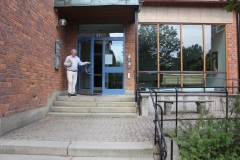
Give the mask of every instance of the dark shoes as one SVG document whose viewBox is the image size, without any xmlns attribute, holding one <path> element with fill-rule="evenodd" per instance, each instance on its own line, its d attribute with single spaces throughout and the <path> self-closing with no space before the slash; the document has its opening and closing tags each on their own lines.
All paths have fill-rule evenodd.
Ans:
<svg viewBox="0 0 240 160">
<path fill-rule="evenodd" d="M 71 97 L 71 95 L 72 94 L 68 93 L 68 97 Z"/>
<path fill-rule="evenodd" d="M 78 96 L 75 94 L 71 94 L 71 96 Z"/>
</svg>

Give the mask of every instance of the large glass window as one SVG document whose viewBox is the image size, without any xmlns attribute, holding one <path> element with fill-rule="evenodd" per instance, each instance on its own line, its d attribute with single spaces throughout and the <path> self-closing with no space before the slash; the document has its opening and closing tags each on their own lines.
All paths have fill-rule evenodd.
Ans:
<svg viewBox="0 0 240 160">
<path fill-rule="evenodd" d="M 139 39 L 139 64 L 142 64 L 140 65 L 139 66 L 139 70 L 144 71 L 157 71 L 157 25 L 149 25 L 141 24 L 143 25 L 139 25 L 138 35 Z"/>
<path fill-rule="evenodd" d="M 223 87 L 226 83 L 226 47 L 225 42 L 226 40 L 225 25 L 203 25 L 195 24 L 197 25 L 174 24 L 140 24 L 138 28 L 139 44 L 139 82 L 145 84 L 145 86 L 170 87 L 199 86 L 208 86 L 217 87 L 215 86 Z M 160 71 L 159 74 L 153 73 L 155 71 Z M 145 72 L 150 71 L 152 72 Z"/>
<path fill-rule="evenodd" d="M 186 71 L 203 71 L 203 40 L 202 29 L 202 25 L 182 25 L 182 41 L 183 59 L 183 70 Z"/>
<path fill-rule="evenodd" d="M 159 45 L 160 59 L 160 70 L 163 71 L 180 71 L 180 26 L 178 25 L 160 25 L 159 30 L 159 37 L 160 41 Z"/>
<path fill-rule="evenodd" d="M 212 72 L 208 74 L 206 74 L 206 85 L 209 86 L 225 86 L 225 79 L 226 77 L 224 73 L 218 73 L 221 72 L 226 72 L 226 57 L 225 53 L 226 49 L 225 42 L 225 26 L 221 25 L 206 25 L 204 26 L 205 32 L 206 60 L 206 71 Z"/>
</svg>

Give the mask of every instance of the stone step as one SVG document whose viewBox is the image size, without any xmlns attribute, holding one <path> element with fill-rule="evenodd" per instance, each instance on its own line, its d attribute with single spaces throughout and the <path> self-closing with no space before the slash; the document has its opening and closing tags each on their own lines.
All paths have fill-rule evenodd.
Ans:
<svg viewBox="0 0 240 160">
<path fill-rule="evenodd" d="M 68 155 L 71 156 L 90 157 L 94 157 L 92 156 L 99 157 L 141 157 L 141 158 L 145 157 L 149 157 L 149 158 L 153 157 L 153 147 L 151 143 L 149 142 L 72 142 L 68 149 Z"/>
<path fill-rule="evenodd" d="M 75 141 L 71 142 L 48 141 L 16 140 L 2 140 L 0 143 L 0 154 L 10 154 L 33 155 L 43 155 L 62 156 L 66 156 L 83 157 L 78 160 L 83 160 L 83 158 L 90 160 L 90 158 L 102 157 L 102 159 L 109 159 L 113 157 L 120 158 L 125 158 L 129 157 L 136 158 L 153 158 L 153 145 L 149 142 L 79 142 Z M 89 158 L 84 158 L 88 156 Z"/>
<path fill-rule="evenodd" d="M 138 158 L 128 157 L 124 158 L 114 157 L 75 157 L 71 160 L 154 160 L 154 158 L 145 158 L 147 157 L 143 158 Z"/>
<path fill-rule="evenodd" d="M 77 102 L 61 101 L 54 101 L 53 105 L 56 106 L 63 106 L 80 107 L 135 107 L 136 105 L 136 103 L 134 102 L 107 102 L 109 101 L 103 102 Z"/>
<path fill-rule="evenodd" d="M 0 160 L 73 160 L 72 157 L 54 156 L 40 155 L 28 155 L 12 154 L 0 154 Z"/>
<path fill-rule="evenodd" d="M 137 117 L 137 113 L 73 113 L 57 112 L 48 112 L 48 116 L 63 116 L 70 117 L 68 116 L 72 117 L 76 116 L 81 117 L 91 117 L 98 118 L 96 117 L 103 118 L 135 118 Z"/>
<path fill-rule="evenodd" d="M 0 154 L 18 154 L 37 155 L 52 155 L 56 156 L 67 155 L 67 149 L 69 145 L 69 142 L 55 141 L 37 141 L 19 140 L 10 140 L 6 141 L 0 141 Z"/>
<path fill-rule="evenodd" d="M 3 160 L 155 160 L 152 158 L 138 158 L 128 157 L 124 158 L 114 157 L 81 157 L 63 156 L 55 156 L 37 155 L 29 155 L 11 154 L 0 154 L 0 159 Z"/>
<path fill-rule="evenodd" d="M 72 113 L 70 112 L 75 113 L 136 113 L 136 108 L 134 107 L 68 107 L 56 106 L 52 106 L 51 108 L 51 112 L 61 112 Z"/>
<path fill-rule="evenodd" d="M 135 101 L 135 97 L 132 95 L 107 95 L 91 96 L 80 95 L 69 97 L 67 95 L 63 95 L 61 96 L 57 96 L 56 100 L 59 101 L 74 101 L 79 102 L 77 101 L 82 102 L 82 101 L 89 102 L 103 102 L 107 101 L 112 102 L 133 102 Z"/>
</svg>

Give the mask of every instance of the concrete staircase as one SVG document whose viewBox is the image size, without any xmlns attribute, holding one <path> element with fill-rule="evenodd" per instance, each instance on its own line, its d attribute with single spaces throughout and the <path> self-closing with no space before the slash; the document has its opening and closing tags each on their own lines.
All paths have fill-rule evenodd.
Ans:
<svg viewBox="0 0 240 160">
<path fill-rule="evenodd" d="M 35 160 L 57 160 L 65 158 L 71 160 L 153 160 L 153 145 L 149 142 L 79 142 L 75 141 L 71 142 L 57 141 L 42 141 L 12 140 L 6 141 L 0 141 L 0 159 L 8 160 L 12 160 L 15 158 L 18 160 L 28 159 Z M 61 156 L 61 158 L 58 157 Z"/>
<path fill-rule="evenodd" d="M 47 115 L 54 116 L 74 116 L 95 117 L 103 117 L 122 118 L 135 117 L 137 116 L 135 99 L 133 95 L 94 95 L 92 96 L 80 95 L 69 97 L 66 95 L 62 95 L 64 96 L 58 96 L 53 104 L 50 111 Z"/>
</svg>

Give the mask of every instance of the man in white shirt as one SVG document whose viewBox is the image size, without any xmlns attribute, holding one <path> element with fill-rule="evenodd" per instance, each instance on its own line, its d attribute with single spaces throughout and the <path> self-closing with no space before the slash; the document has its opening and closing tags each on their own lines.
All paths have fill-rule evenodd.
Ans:
<svg viewBox="0 0 240 160">
<path fill-rule="evenodd" d="M 69 97 L 74 96 L 76 96 L 75 92 L 75 88 L 77 80 L 78 66 L 79 65 L 83 65 L 90 64 L 90 62 L 82 62 L 78 56 L 76 56 L 76 49 L 72 49 L 71 51 L 71 55 L 67 56 L 65 61 L 64 64 L 66 67 L 67 65 L 67 71 L 68 87 L 68 95 Z"/>
</svg>

